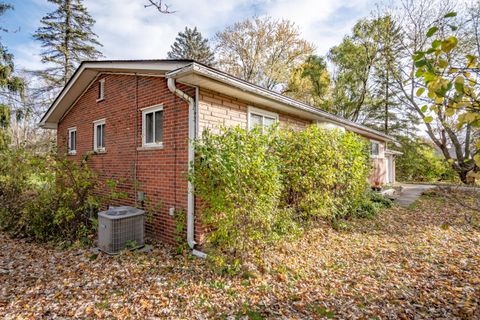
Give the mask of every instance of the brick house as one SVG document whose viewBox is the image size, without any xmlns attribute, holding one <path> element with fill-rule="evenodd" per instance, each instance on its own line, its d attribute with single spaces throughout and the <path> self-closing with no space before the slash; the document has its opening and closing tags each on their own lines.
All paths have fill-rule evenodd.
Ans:
<svg viewBox="0 0 480 320">
<path fill-rule="evenodd" d="M 202 229 L 195 217 L 196 200 L 193 194 L 193 187 L 185 180 L 189 162 L 193 159 L 194 151 L 189 141 L 196 138 L 206 129 L 217 130 L 222 126 L 239 125 L 246 129 L 256 125 L 267 126 L 278 121 L 280 126 L 288 126 L 299 129 L 315 123 L 324 127 L 353 131 L 372 141 L 373 176 L 370 181 L 381 184 L 394 182 L 394 169 L 392 154 L 385 150 L 386 142 L 393 140 L 385 134 L 317 109 L 277 93 L 265 89 L 222 72 L 190 60 L 126 60 L 120 61 L 95 61 L 82 63 L 41 120 L 41 127 L 57 130 L 58 151 L 73 159 L 79 159 L 87 153 L 91 153 L 90 164 L 99 173 L 102 180 L 113 179 L 119 182 L 118 188 L 129 197 L 118 202 L 122 205 L 137 205 L 146 198 L 152 203 L 162 203 L 146 227 L 147 235 L 168 243 L 174 242 L 175 224 L 173 213 L 177 210 L 187 210 L 187 239 L 190 247 L 201 241 Z"/>
</svg>

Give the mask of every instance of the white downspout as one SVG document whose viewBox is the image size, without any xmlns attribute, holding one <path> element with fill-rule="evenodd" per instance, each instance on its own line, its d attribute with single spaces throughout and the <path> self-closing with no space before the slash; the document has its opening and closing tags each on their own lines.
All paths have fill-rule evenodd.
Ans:
<svg viewBox="0 0 480 320">
<path fill-rule="evenodd" d="M 194 160 L 194 152 L 193 141 L 195 140 L 196 132 L 195 110 L 196 108 L 196 99 L 194 99 L 187 94 L 176 87 L 174 78 L 168 78 L 167 83 L 168 89 L 177 96 L 185 101 L 189 103 L 188 122 L 188 162 L 189 170 L 193 169 L 191 166 Z M 192 183 L 188 181 L 187 211 L 187 243 L 192 250 L 192 254 L 198 257 L 205 258 L 206 254 L 198 250 L 194 249 L 196 243 L 194 239 L 194 205 L 195 207 L 194 198 L 194 188 Z"/>
</svg>

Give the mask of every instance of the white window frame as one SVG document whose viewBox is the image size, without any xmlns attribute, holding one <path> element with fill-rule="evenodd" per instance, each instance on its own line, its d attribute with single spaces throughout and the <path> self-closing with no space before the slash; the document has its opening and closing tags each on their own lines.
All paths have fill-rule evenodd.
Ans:
<svg viewBox="0 0 480 320">
<path fill-rule="evenodd" d="M 380 156 L 380 142 L 375 140 L 370 140 L 371 145 L 370 148 L 370 156 L 373 158 L 379 158 Z M 373 154 L 373 144 L 377 144 L 378 146 L 378 154 Z"/>
<path fill-rule="evenodd" d="M 100 81 L 99 79 L 99 96 L 96 101 L 99 102 L 104 100 L 105 94 L 105 79 L 101 79 Z"/>
<path fill-rule="evenodd" d="M 249 106 L 248 108 L 247 127 L 249 132 L 252 128 L 253 129 L 252 125 L 251 116 L 253 114 L 257 115 L 262 116 L 262 123 L 261 127 L 263 132 L 265 128 L 264 125 L 264 117 L 274 118 L 276 123 L 280 122 L 279 121 L 279 115 L 276 113 L 257 108 L 255 107 Z"/>
<path fill-rule="evenodd" d="M 105 146 L 101 147 L 98 147 L 97 144 L 97 126 L 104 124 L 106 129 L 106 124 L 105 119 L 100 119 L 93 122 L 93 132 L 94 130 L 93 139 L 93 150 L 97 152 L 105 152 L 106 150 Z M 103 133 L 104 135 L 104 144 L 105 142 L 105 129 Z"/>
<path fill-rule="evenodd" d="M 77 128 L 75 127 L 70 127 L 72 128 L 68 128 L 68 139 L 67 146 L 68 154 L 71 155 L 76 155 L 77 151 L 77 147 L 76 149 L 77 143 Z M 76 148 L 72 149 L 71 142 L 71 133 L 74 132 L 75 132 L 75 147 Z"/>
<path fill-rule="evenodd" d="M 142 111 L 142 147 L 150 148 L 153 147 L 163 147 L 163 141 L 158 142 L 155 142 L 155 120 L 154 118 L 153 129 L 153 133 L 154 141 L 150 143 L 146 143 L 146 115 L 150 113 L 154 113 L 158 111 L 164 111 L 164 109 L 163 104 L 159 104 L 157 105 L 156 105 L 141 109 Z M 163 113 L 162 124 L 162 130 L 164 130 L 164 124 L 165 122 L 164 115 Z M 162 139 L 163 140 L 163 136 Z"/>
</svg>

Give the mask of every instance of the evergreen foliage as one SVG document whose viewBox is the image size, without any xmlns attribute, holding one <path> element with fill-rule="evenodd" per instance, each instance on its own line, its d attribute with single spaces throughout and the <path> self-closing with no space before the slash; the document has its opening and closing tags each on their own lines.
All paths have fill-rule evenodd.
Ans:
<svg viewBox="0 0 480 320">
<path fill-rule="evenodd" d="M 97 48 L 102 45 L 97 41 L 97 36 L 92 29 L 95 21 L 90 15 L 84 5 L 82 0 L 47 0 L 56 5 L 56 9 L 41 19 L 41 25 L 34 34 L 34 38 L 39 41 L 44 49 L 42 53 L 42 62 L 49 66 L 39 74 L 46 80 L 50 88 L 57 89 L 63 87 L 71 77 L 75 69 L 82 60 L 94 60 L 101 56 L 101 52 Z"/>
<path fill-rule="evenodd" d="M 207 65 L 212 65 L 214 62 L 214 54 L 211 49 L 208 43 L 208 39 L 203 38 L 202 34 L 197 30 L 197 27 L 192 28 L 185 27 L 184 32 L 179 32 L 174 43 L 172 44 L 171 49 L 168 53 L 168 59 L 191 59 Z"/>
<path fill-rule="evenodd" d="M 23 99 L 24 86 L 24 80 L 14 75 L 14 65 L 13 56 L 0 41 L 0 90 L 4 91 L 8 94 L 14 93 L 15 94 L 19 94 Z M 11 111 L 11 106 L 2 102 L 0 105 L 0 150 L 5 149 L 10 144 L 10 137 L 8 131 L 10 125 Z M 14 8 L 9 4 L 1 2 L 0 5 L 0 17 L 7 11 Z M 0 25 L 0 31 L 8 32 L 9 30 Z"/>
</svg>

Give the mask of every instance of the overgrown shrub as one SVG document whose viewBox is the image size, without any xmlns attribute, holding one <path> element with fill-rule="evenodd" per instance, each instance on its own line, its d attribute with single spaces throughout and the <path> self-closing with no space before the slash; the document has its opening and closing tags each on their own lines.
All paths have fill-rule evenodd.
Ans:
<svg viewBox="0 0 480 320">
<path fill-rule="evenodd" d="M 422 182 L 445 181 L 449 181 L 453 182 L 458 181 L 458 175 L 453 169 L 442 157 L 431 144 L 420 138 L 412 139 L 404 137 L 399 137 L 401 145 L 400 150 L 403 154 L 396 159 L 396 169 L 397 180 L 408 182 Z"/>
<path fill-rule="evenodd" d="M 85 240 L 91 231 L 90 214 L 99 206 L 99 201 L 93 194 L 96 184 L 96 176 L 87 166 L 85 161 L 77 164 L 64 159 L 60 159 L 53 155 L 36 155 L 21 149 L 17 150 L 5 150 L 0 153 L 0 201 L 2 205 L 0 209 L 0 228 L 15 236 L 22 237 L 31 237 L 38 241 L 49 241 L 54 240 L 63 241 Z"/>
<path fill-rule="evenodd" d="M 379 193 L 374 191 L 368 191 L 361 199 L 359 205 L 356 210 L 355 216 L 361 218 L 371 218 L 375 216 L 379 211 L 383 209 L 392 207 L 393 203 L 390 199 L 386 198 Z"/>
<path fill-rule="evenodd" d="M 354 212 L 367 188 L 367 180 L 369 175 L 370 165 L 367 146 L 364 140 L 354 133 L 323 129 L 316 126 L 311 126 L 304 131 L 284 130 L 279 131 L 276 149 L 280 159 L 280 169 L 282 176 L 282 183 L 285 190 L 281 205 L 294 208 L 297 213 L 307 219 L 316 218 L 326 218 L 330 220 L 346 216 Z"/>
<path fill-rule="evenodd" d="M 370 165 L 365 141 L 355 134 L 323 129 L 313 126 L 303 131 L 283 130 L 272 128 L 263 132 L 259 128 L 248 132 L 237 127 L 223 130 L 222 134 L 216 136 L 206 131 L 200 140 L 194 143 L 197 153 L 194 170 L 190 174 L 190 180 L 194 183 L 196 192 L 203 204 L 200 213 L 201 219 L 209 231 L 206 244 L 209 248 L 211 256 L 221 264 L 229 257 L 233 257 L 233 263 L 237 264 L 241 260 L 253 256 L 257 257 L 268 244 L 287 235 L 295 234 L 307 223 L 319 218 L 324 218 L 330 220 L 356 213 L 359 206 L 364 202 Z"/>
<path fill-rule="evenodd" d="M 204 205 L 201 210 L 202 222 L 213 231 L 209 233 L 207 245 L 211 245 L 211 250 L 217 249 L 237 259 L 256 254 L 255 249 L 269 241 L 276 234 L 275 230 L 282 230 L 277 225 L 282 223 L 277 214 L 279 201 L 282 188 L 278 160 L 273 149 L 275 136 L 271 134 L 263 134 L 258 128 L 247 133 L 238 127 L 224 130 L 222 135 L 215 135 L 205 131 L 200 142 L 196 142 L 197 157 L 195 163 L 195 172 L 189 176 Z"/>
</svg>

